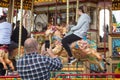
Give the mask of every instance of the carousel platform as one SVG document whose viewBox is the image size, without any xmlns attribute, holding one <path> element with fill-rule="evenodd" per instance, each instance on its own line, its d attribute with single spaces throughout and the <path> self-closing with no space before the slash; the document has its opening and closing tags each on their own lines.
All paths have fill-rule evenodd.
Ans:
<svg viewBox="0 0 120 80">
<path fill-rule="evenodd" d="M 52 74 L 50 80 L 120 80 L 120 74 L 108 73 L 93 73 L 87 74 L 89 73 L 84 74 L 82 73 L 78 73 L 74 74 L 76 73 L 71 74 L 70 72 L 64 74 L 59 72 L 59 74 L 57 71 L 57 74 L 50 73 Z M 6 76 L 0 76 L 0 80 L 22 80 L 19 75 L 18 75 L 16 71 L 12 72 L 8 72 Z"/>
<path fill-rule="evenodd" d="M 120 78 L 113 78 L 115 79 L 111 78 L 52 78 L 49 80 L 120 80 Z M 17 78 L 0 78 L 0 80 L 21 80 L 23 79 Z"/>
<path fill-rule="evenodd" d="M 103 74 L 59 74 L 52 78 L 49 79 L 52 80 L 120 80 L 120 78 L 117 78 L 114 76 L 117 75 L 112 73 L 106 74 L 107 73 Z M 0 80 L 23 80 L 18 76 L 0 76 Z M 116 74 L 119 76 L 120 77 L 120 74 Z"/>
<path fill-rule="evenodd" d="M 49 80 L 120 80 L 120 78 L 113 78 L 115 79 L 111 78 L 60 78 L 54 79 L 56 78 L 52 78 Z"/>
</svg>

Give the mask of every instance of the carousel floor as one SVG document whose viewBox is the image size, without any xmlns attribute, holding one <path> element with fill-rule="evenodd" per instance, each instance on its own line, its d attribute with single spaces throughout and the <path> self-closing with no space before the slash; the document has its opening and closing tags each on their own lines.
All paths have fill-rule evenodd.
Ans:
<svg viewBox="0 0 120 80">
<path fill-rule="evenodd" d="M 115 79 L 111 78 L 52 78 L 49 80 L 120 80 L 120 78 L 113 78 Z M 0 80 L 22 80 L 19 78 L 0 78 Z"/>
</svg>

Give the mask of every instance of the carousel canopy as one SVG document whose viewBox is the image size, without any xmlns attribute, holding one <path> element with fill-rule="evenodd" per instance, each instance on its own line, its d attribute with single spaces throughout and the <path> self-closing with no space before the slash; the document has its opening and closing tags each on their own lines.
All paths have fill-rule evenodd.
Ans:
<svg viewBox="0 0 120 80">
<path fill-rule="evenodd" d="M 51 5 L 54 5 L 56 2 L 57 4 L 63 4 L 66 3 L 67 0 L 22 0 L 23 1 L 23 7 L 24 9 L 31 9 L 32 1 L 33 1 L 34 4 L 34 7 L 37 7 L 37 6 L 46 6 L 47 5 L 48 6 L 48 5 L 51 6 Z M 14 4 L 15 4 L 14 6 L 15 6 L 15 8 L 20 8 L 20 2 L 21 2 L 21 0 L 0 0 L 0 7 L 7 7 L 12 4 L 13 1 L 14 1 Z M 79 0 L 80 2 L 94 2 L 95 3 L 99 2 L 99 1 L 111 1 L 111 0 Z M 73 3 L 76 2 L 76 0 L 69 0 L 69 2 L 73 2 Z M 117 1 L 117 0 L 112 0 L 112 1 Z M 119 1 L 119 0 L 118 1 Z"/>
<path fill-rule="evenodd" d="M 53 9 L 55 6 L 57 2 L 57 5 L 63 7 L 61 6 L 66 5 L 66 1 L 68 0 L 22 0 L 23 2 L 23 9 L 25 9 L 30 10 L 32 6 L 32 2 L 33 2 L 34 8 L 35 9 L 46 7 L 50 7 L 50 9 Z M 93 3 L 104 2 L 105 1 L 106 2 L 107 1 L 112 2 L 112 8 L 113 10 L 117 10 L 120 9 L 120 0 L 79 0 L 80 3 L 85 2 L 89 2 Z M 3 7 L 8 8 L 10 4 L 11 6 L 13 1 L 14 1 L 14 8 L 20 9 L 18 8 L 20 8 L 20 4 L 21 0 L 4 0 L 0 0 L 0 7 Z M 71 3 L 76 4 L 76 0 L 69 0 L 70 3 L 73 4 Z"/>
<path fill-rule="evenodd" d="M 120 10 L 120 0 L 112 0 L 112 9 L 115 10 Z"/>
<path fill-rule="evenodd" d="M 56 6 L 57 6 L 57 10 L 59 11 L 63 11 L 63 13 L 65 9 L 66 11 L 66 4 L 67 0 L 35 0 L 34 5 L 34 12 L 39 13 L 45 12 L 46 11 L 47 12 L 52 11 L 50 12 L 54 11 L 53 12 L 56 10 Z M 111 0 L 79 0 L 79 4 L 86 3 L 92 3 L 90 4 L 87 5 L 92 5 L 96 7 L 96 5 L 92 4 L 95 3 L 96 4 L 100 2 L 111 2 Z M 72 10 L 76 8 L 76 6 L 77 0 L 69 0 L 69 9 Z"/>
<path fill-rule="evenodd" d="M 21 0 L 5 0 L 1 0 L 0 3 L 0 7 L 3 7 L 8 8 L 11 4 L 12 6 L 13 1 L 14 1 L 14 7 L 19 9 L 20 8 L 20 4 Z M 22 0 L 23 2 L 23 8 L 26 9 L 31 9 L 32 4 L 32 0 Z"/>
<path fill-rule="evenodd" d="M 9 3 L 9 0 L 1 0 L 0 3 L 0 7 L 8 7 Z"/>
</svg>

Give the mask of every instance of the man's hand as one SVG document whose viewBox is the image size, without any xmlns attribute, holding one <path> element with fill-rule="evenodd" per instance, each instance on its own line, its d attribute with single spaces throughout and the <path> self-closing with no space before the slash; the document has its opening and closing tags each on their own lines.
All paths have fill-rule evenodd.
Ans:
<svg viewBox="0 0 120 80">
<path fill-rule="evenodd" d="M 47 53 L 47 51 L 45 49 L 45 44 L 43 44 L 41 48 L 41 55 L 46 55 Z"/>
<path fill-rule="evenodd" d="M 52 53 L 52 48 L 50 47 L 51 48 L 47 48 L 47 51 L 50 57 L 55 58 L 58 56 L 56 55 L 54 55 L 53 51 Z"/>
</svg>

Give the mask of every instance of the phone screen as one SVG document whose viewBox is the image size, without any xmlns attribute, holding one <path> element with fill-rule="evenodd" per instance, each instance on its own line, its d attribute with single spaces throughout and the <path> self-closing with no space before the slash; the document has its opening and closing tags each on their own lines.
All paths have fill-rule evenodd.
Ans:
<svg viewBox="0 0 120 80">
<path fill-rule="evenodd" d="M 47 40 L 45 42 L 45 49 L 49 48 L 50 46 L 50 42 L 51 41 Z"/>
</svg>

